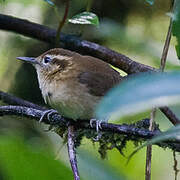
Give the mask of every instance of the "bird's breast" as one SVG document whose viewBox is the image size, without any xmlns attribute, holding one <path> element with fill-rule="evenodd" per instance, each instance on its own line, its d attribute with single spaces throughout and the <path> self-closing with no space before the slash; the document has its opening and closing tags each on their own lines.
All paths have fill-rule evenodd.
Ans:
<svg viewBox="0 0 180 180">
<path fill-rule="evenodd" d="M 74 120 L 79 119 L 90 119 L 94 117 L 94 112 L 96 105 L 99 101 L 101 97 L 94 96 L 89 93 L 87 88 L 85 85 L 78 82 L 77 83 L 75 79 L 68 79 L 70 80 L 56 82 L 52 81 L 51 83 L 44 83 L 43 87 L 41 87 L 43 97 L 44 97 L 45 102 L 60 112 L 63 116 L 74 119 Z"/>
</svg>

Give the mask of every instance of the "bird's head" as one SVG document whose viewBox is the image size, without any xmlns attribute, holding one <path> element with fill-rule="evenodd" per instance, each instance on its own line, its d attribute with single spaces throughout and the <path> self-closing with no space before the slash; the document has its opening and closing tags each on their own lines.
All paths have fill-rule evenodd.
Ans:
<svg viewBox="0 0 180 180">
<path fill-rule="evenodd" d="M 27 62 L 33 65 L 36 69 L 37 73 L 42 75 L 45 76 L 52 76 L 56 74 L 56 72 L 61 72 L 65 70 L 67 70 L 68 66 L 70 66 L 72 57 L 74 53 L 70 51 L 64 50 L 59 48 L 55 48 L 50 50 L 35 58 L 36 57 L 17 57 L 17 59 Z"/>
</svg>

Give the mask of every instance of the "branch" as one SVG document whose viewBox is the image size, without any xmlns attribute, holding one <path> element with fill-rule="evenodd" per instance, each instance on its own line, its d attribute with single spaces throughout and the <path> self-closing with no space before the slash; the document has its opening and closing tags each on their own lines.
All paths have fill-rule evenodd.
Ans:
<svg viewBox="0 0 180 180">
<path fill-rule="evenodd" d="M 29 118 L 34 119 L 37 121 L 41 120 L 40 119 L 44 114 L 44 110 L 35 109 L 30 107 L 18 106 L 14 106 L 10 105 L 8 106 L 0 106 L 0 116 L 9 115 L 13 115 L 29 117 Z M 68 120 L 64 118 L 57 114 L 52 114 L 50 121 L 46 116 L 43 118 L 43 122 L 50 125 L 56 125 L 58 124 L 60 126 L 66 126 L 66 124 Z"/>
<path fill-rule="evenodd" d="M 73 170 L 74 180 L 80 180 L 78 169 L 77 165 L 76 154 L 75 149 L 75 145 L 74 140 L 75 142 L 75 137 L 74 126 L 72 125 L 71 124 L 68 128 L 68 141 L 67 145 L 68 149 L 69 159 L 71 164 L 72 172 Z"/>
<path fill-rule="evenodd" d="M 65 48 L 71 50 L 96 57 L 101 59 L 108 63 L 112 64 L 112 65 L 117 67 L 129 74 L 140 72 L 151 71 L 157 71 L 157 69 L 151 67 L 134 61 L 124 55 L 102 46 L 88 41 L 79 39 L 78 37 L 61 33 L 60 40 L 60 45 Z M 29 21 L 14 17 L 1 14 L 0 15 L 0 29 L 17 33 L 49 43 L 54 44 L 56 36 L 56 30 L 49 28 L 49 27 L 34 23 Z"/>
<path fill-rule="evenodd" d="M 159 71 L 158 69 L 142 64 L 132 60 L 126 56 L 110 49 L 88 41 L 79 39 L 78 37 L 61 33 L 60 40 L 60 45 L 64 48 L 79 52 L 80 53 L 90 55 L 99 58 L 112 65 L 119 68 L 129 74 L 141 72 L 145 72 L 149 71 L 151 72 L 155 72 Z M 50 28 L 39 24 L 33 23 L 29 21 L 1 14 L 0 15 L 0 29 L 17 33 L 49 43 L 54 44 L 56 36 L 56 30 Z M 176 125 L 180 122 L 180 121 L 171 110 L 167 107 L 163 108 L 162 106 L 161 110 L 172 123 Z M 171 118 L 170 114 L 174 115 Z"/>
<path fill-rule="evenodd" d="M 136 126 L 132 125 L 120 125 L 102 122 L 101 127 L 102 127 L 101 132 L 106 132 L 115 133 L 128 136 L 128 138 L 132 140 L 137 139 L 147 140 L 152 138 L 158 135 L 162 132 L 158 131 L 150 131 L 145 129 L 137 128 Z M 9 115 L 13 115 L 29 117 L 30 119 L 34 119 L 39 122 L 40 117 L 44 114 L 43 110 L 34 109 L 29 107 L 15 106 L 0 106 L 0 116 Z M 57 125 L 60 127 L 67 127 L 67 124 L 69 124 L 70 119 L 65 118 L 57 114 L 52 114 L 52 116 L 48 120 L 47 117 L 44 117 L 42 122 L 43 122 L 50 125 Z M 156 144 L 161 147 L 167 147 L 178 152 L 180 152 L 180 141 L 176 140 L 168 140 L 170 141 L 165 141 L 161 143 Z M 91 130 L 96 131 L 96 125 L 94 122 L 91 128 L 89 121 L 81 121 L 83 120 L 77 122 L 76 124 L 73 120 L 73 124 L 74 124 L 76 128 L 89 129 L 93 129 Z"/>
<path fill-rule="evenodd" d="M 47 108 L 45 107 L 40 106 L 36 104 L 34 104 L 30 102 L 14 96 L 8 93 L 3 93 L 5 92 L 0 91 L 0 100 L 1 100 L 6 103 L 9 104 L 13 105 L 17 105 L 21 106 L 30 107 L 36 109 L 43 110 L 47 110 Z"/>
<path fill-rule="evenodd" d="M 139 138 L 147 139 L 151 139 L 154 136 L 160 134 L 157 132 L 152 132 L 147 130 L 141 129 L 139 129 L 133 126 L 129 125 L 119 125 L 108 123 L 102 123 L 101 126 L 102 126 L 102 130 L 101 131 L 118 133 L 131 136 L 135 136 Z M 23 116 L 28 117 L 37 121 L 39 121 L 39 120 L 44 113 L 44 112 L 45 111 L 36 109 L 29 107 L 18 106 L 14 106 L 8 105 L 10 106 L 0 106 L 0 116 L 8 115 L 12 115 Z M 49 119 L 47 119 L 46 115 L 43 119 L 43 122 L 50 125 L 58 125 L 61 127 L 65 127 L 68 123 L 71 120 L 56 114 L 52 114 L 51 118 Z M 96 130 L 96 125 L 94 122 L 91 127 L 88 121 L 84 121 L 80 120 L 76 126 L 77 128 L 92 129 Z"/>
</svg>

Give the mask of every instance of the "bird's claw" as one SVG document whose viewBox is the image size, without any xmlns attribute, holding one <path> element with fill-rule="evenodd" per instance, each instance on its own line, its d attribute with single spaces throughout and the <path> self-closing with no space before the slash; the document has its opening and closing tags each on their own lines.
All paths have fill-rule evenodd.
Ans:
<svg viewBox="0 0 180 180">
<path fill-rule="evenodd" d="M 47 119 L 50 120 L 50 116 L 53 114 L 59 114 L 58 111 L 54 110 L 55 109 L 51 109 L 49 110 L 45 110 L 43 113 L 43 114 L 40 119 L 39 122 L 40 124 L 42 122 L 45 116 L 47 116 Z"/>
<path fill-rule="evenodd" d="M 101 122 L 102 124 L 102 120 L 91 119 L 90 122 L 90 126 L 93 127 L 93 123 L 96 123 L 96 131 L 98 135 L 97 134 L 96 138 L 92 138 L 95 140 L 93 141 L 98 141 L 101 137 L 102 136 L 99 131 L 101 128 L 102 130 Z"/>
</svg>

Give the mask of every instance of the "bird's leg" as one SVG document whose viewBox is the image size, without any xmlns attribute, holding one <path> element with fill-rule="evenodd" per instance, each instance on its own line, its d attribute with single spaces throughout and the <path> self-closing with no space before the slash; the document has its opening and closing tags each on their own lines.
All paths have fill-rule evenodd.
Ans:
<svg viewBox="0 0 180 180">
<path fill-rule="evenodd" d="M 101 134 L 100 134 L 99 130 L 103 128 L 101 126 L 102 120 L 91 119 L 90 122 L 90 126 L 93 127 L 93 124 L 95 121 L 96 125 L 96 130 L 97 134 L 98 134 L 96 138 L 93 139 L 96 141 L 97 141 L 101 138 Z"/>
<path fill-rule="evenodd" d="M 41 117 L 39 121 L 39 123 L 41 123 L 44 117 L 47 116 L 48 120 L 50 120 L 50 116 L 53 114 L 58 114 L 59 115 L 58 111 L 57 111 L 53 109 L 49 109 L 51 110 L 46 110 L 44 111 L 42 116 Z"/>
</svg>

